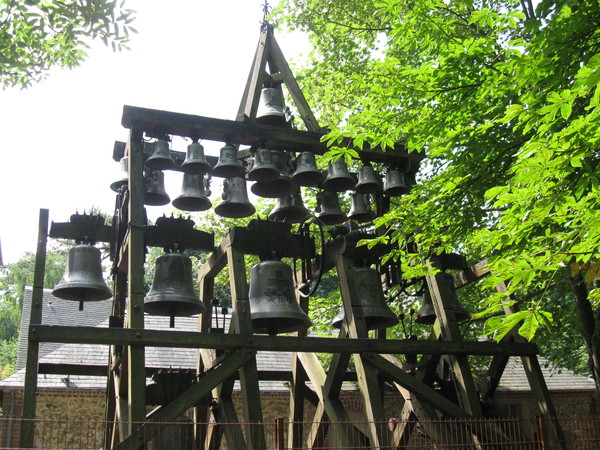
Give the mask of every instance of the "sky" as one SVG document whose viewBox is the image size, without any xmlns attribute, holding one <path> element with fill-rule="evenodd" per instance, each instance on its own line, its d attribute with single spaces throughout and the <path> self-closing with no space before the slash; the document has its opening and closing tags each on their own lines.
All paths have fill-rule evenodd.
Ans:
<svg viewBox="0 0 600 450">
<path fill-rule="evenodd" d="M 128 105 L 233 120 L 238 108 L 259 37 L 263 0 L 126 0 L 126 7 L 137 10 L 137 17 L 133 25 L 140 33 L 131 37 L 130 51 L 115 53 L 100 42 L 92 43 L 86 61 L 75 69 L 53 69 L 46 80 L 25 90 L 11 88 L 0 92 L 0 125 L 3 137 L 0 153 L 0 239 L 4 263 L 16 262 L 25 251 L 35 251 L 40 207 L 49 209 L 51 222 L 67 222 L 71 214 L 97 208 L 110 214 L 114 211 L 115 195 L 109 186 L 116 176 L 119 165 L 111 159 L 114 140 L 127 141 L 128 131 L 120 125 L 123 105 Z M 287 60 L 292 64 L 308 51 L 308 40 L 300 34 L 288 34 L 276 30 L 275 36 Z M 178 195 L 181 185 L 181 173 L 166 172 L 166 189 L 172 199 Z M 151 220 L 174 209 L 170 204 L 164 207 L 146 207 Z M 222 143 L 202 141 L 207 154 L 217 156 Z M 174 150 L 185 151 L 186 142 L 173 142 Z M 213 186 L 213 198 L 221 194 L 217 186 Z"/>
</svg>

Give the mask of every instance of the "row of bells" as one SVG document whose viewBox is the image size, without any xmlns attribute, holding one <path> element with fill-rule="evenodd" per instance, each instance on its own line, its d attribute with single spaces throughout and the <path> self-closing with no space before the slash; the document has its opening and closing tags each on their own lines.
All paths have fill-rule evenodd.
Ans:
<svg viewBox="0 0 600 450">
<path fill-rule="evenodd" d="M 249 297 L 252 325 L 255 332 L 273 334 L 303 330 L 311 325 L 310 319 L 297 303 L 291 267 L 281 261 L 269 260 L 257 263 L 251 268 L 249 292 Z M 165 253 L 156 260 L 154 279 L 150 290 L 144 300 L 144 309 L 148 314 L 171 317 L 172 326 L 174 317 L 187 316 L 204 313 L 205 307 L 196 294 L 193 286 L 192 263 L 188 256 L 178 253 Z M 81 310 L 84 302 L 108 299 L 113 295 L 102 277 L 100 251 L 90 244 L 81 244 L 70 249 L 66 269 L 63 277 L 52 292 L 54 296 L 68 300 L 79 301 Z M 356 267 L 356 283 L 367 329 L 379 329 L 395 325 L 399 320 L 386 303 L 379 273 L 374 269 L 366 267 Z M 427 290 L 422 307 L 415 322 L 430 324 L 436 320 L 431 299 Z M 469 317 L 468 312 L 461 307 L 454 293 L 447 302 L 446 308 L 453 310 L 458 321 Z M 343 306 L 332 322 L 332 327 L 341 328 L 345 316 Z"/>
</svg>

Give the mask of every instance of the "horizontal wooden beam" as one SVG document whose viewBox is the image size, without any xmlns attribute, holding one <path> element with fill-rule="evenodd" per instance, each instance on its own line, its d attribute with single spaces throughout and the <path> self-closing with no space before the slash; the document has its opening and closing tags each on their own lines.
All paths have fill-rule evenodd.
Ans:
<svg viewBox="0 0 600 450">
<path fill-rule="evenodd" d="M 264 144 L 271 149 L 286 150 L 299 152 L 308 151 L 321 155 L 328 151 L 327 144 L 321 141 L 323 133 L 305 131 L 249 122 L 235 121 L 136 107 L 125 105 L 123 110 L 122 125 L 126 128 L 131 128 L 133 123 L 151 135 L 169 134 L 230 143 L 232 144 L 254 146 Z M 355 148 L 352 144 L 352 140 L 348 139 L 342 144 L 358 151 L 361 158 L 370 161 L 397 165 L 409 168 L 409 172 L 423 158 L 422 154 L 410 153 L 402 146 L 398 144 L 396 148 L 385 151 L 379 147 L 371 147 Z"/>
<path fill-rule="evenodd" d="M 246 348 L 261 351 L 352 353 L 372 352 L 384 354 L 408 354 L 473 355 L 491 355 L 532 356 L 538 353 L 537 345 L 529 343 L 461 342 L 418 340 L 340 339 L 336 338 L 256 335 L 248 336 L 232 334 L 217 334 L 181 331 L 149 330 L 145 329 L 80 327 L 37 325 L 32 325 L 29 329 L 29 341 L 37 342 L 85 343 L 107 345 L 134 345 L 162 347 L 227 349 Z"/>
<path fill-rule="evenodd" d="M 466 270 L 460 272 L 454 276 L 454 288 L 458 289 L 468 285 L 492 273 L 488 267 L 487 259 L 476 264 L 470 268 Z"/>
</svg>

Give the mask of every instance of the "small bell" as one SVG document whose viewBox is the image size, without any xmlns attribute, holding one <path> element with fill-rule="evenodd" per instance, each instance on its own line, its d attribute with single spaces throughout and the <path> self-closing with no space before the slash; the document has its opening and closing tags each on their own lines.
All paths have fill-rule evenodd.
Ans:
<svg viewBox="0 0 600 450">
<path fill-rule="evenodd" d="M 156 260 L 154 279 L 150 290 L 144 299 L 144 311 L 151 315 L 176 317 L 183 316 L 189 316 L 205 312 L 205 307 L 194 291 L 191 259 L 187 256 L 179 253 L 165 253 Z M 171 324 L 173 325 L 173 318 Z"/>
<path fill-rule="evenodd" d="M 180 168 L 187 174 L 198 174 L 203 175 L 211 171 L 211 167 L 205 157 L 203 146 L 197 142 L 192 142 L 187 148 L 186 157 Z"/>
<path fill-rule="evenodd" d="M 251 188 L 252 193 L 258 196 L 268 198 L 277 198 L 290 195 L 297 189 L 297 186 L 291 181 L 289 163 L 289 153 L 282 151 L 276 151 L 272 150 L 271 155 L 274 166 L 277 168 L 279 175 L 275 180 L 264 182 L 258 182 L 252 185 Z"/>
<path fill-rule="evenodd" d="M 284 332 L 290 332 L 305 329 L 311 325 L 311 321 L 296 301 L 292 270 L 290 266 L 280 261 L 262 261 L 252 267 L 250 276 L 249 291 L 249 299 L 252 325 L 255 332 L 273 335 Z"/>
<path fill-rule="evenodd" d="M 51 295 L 67 300 L 80 301 L 80 311 L 85 301 L 96 301 L 108 299 L 112 296 L 111 291 L 105 282 L 102 276 L 101 257 L 100 250 L 93 246 L 88 244 L 81 244 L 69 249 L 67 263 L 63 277 L 53 290 Z"/>
<path fill-rule="evenodd" d="M 209 209 L 212 205 L 212 204 L 208 197 L 211 193 L 205 186 L 204 174 L 192 174 L 184 173 L 181 194 L 173 200 L 172 204 L 176 208 L 185 211 L 204 211 Z"/>
<path fill-rule="evenodd" d="M 218 161 L 212 171 L 212 175 L 215 176 L 225 178 L 232 178 L 241 176 L 244 174 L 245 170 L 241 163 L 237 157 L 237 149 L 231 145 L 227 144 L 221 148 Z"/>
<path fill-rule="evenodd" d="M 421 324 L 432 324 L 436 321 L 436 316 L 431 296 L 428 288 L 425 286 L 425 291 L 423 296 L 422 303 L 421 307 L 415 319 L 415 322 Z"/>
<path fill-rule="evenodd" d="M 249 202 L 246 186 L 246 181 L 242 176 L 229 179 L 225 179 L 223 183 L 223 189 L 222 200 L 215 208 L 215 213 L 223 217 L 234 218 L 238 218 L 249 217 L 255 213 L 255 207 Z"/>
<path fill-rule="evenodd" d="M 246 177 L 250 180 L 260 182 L 267 182 L 276 180 L 280 175 L 280 171 L 274 164 L 271 150 L 264 148 L 258 148 L 254 154 L 250 161 L 250 166 Z"/>
<path fill-rule="evenodd" d="M 273 88 L 262 88 L 256 118 L 256 122 L 270 125 L 283 126 L 287 125 L 284 109 L 285 110 L 283 91 L 281 89 Z"/>
<path fill-rule="evenodd" d="M 355 269 L 356 283 L 366 325 L 368 330 L 385 328 L 398 324 L 398 318 L 386 303 L 381 282 L 380 274 L 374 269 L 366 267 L 360 267 Z M 332 326 L 339 329 L 341 326 L 345 317 L 344 306 L 332 321 Z"/>
<path fill-rule="evenodd" d="M 154 206 L 160 206 L 168 204 L 170 202 L 170 198 L 165 189 L 164 184 L 164 173 L 159 170 L 150 170 L 146 173 L 145 180 L 146 188 L 144 196 L 144 204 Z"/>
<path fill-rule="evenodd" d="M 372 221 L 376 216 L 376 215 L 369 206 L 367 202 L 366 195 L 361 193 L 352 194 L 351 206 L 350 210 L 348 214 L 348 218 L 356 221 L 360 223 Z"/>
<path fill-rule="evenodd" d="M 322 191 L 317 194 L 317 205 L 315 217 L 317 217 L 324 225 L 333 225 L 340 224 L 347 220 L 346 214 L 341 209 L 338 197 L 336 192 Z"/>
<path fill-rule="evenodd" d="M 270 220 L 278 222 L 301 223 L 310 216 L 309 212 L 304 205 L 302 199 L 301 194 L 298 187 L 296 192 L 287 196 L 278 198 L 275 206 L 268 217 Z"/>
<path fill-rule="evenodd" d="M 153 150 L 151 154 L 147 159 L 145 165 L 151 169 L 156 170 L 165 170 L 174 169 L 175 165 L 174 160 L 171 158 L 168 141 L 160 139 L 154 142 L 153 146 Z"/>
<path fill-rule="evenodd" d="M 119 162 L 119 170 L 116 179 L 111 183 L 110 187 L 112 191 L 118 192 L 121 187 L 128 184 L 128 156 L 123 156 Z"/>
<path fill-rule="evenodd" d="M 405 174 L 399 170 L 393 169 L 387 172 L 385 176 L 384 184 L 384 188 L 383 192 L 385 196 L 390 197 L 394 197 L 403 195 L 409 192 L 409 188 L 406 183 Z"/>
<path fill-rule="evenodd" d="M 327 176 L 322 184 L 322 188 L 327 191 L 340 192 L 353 189 L 357 182 L 348 171 L 347 165 L 344 159 L 340 157 L 334 162 L 329 161 Z"/>
<path fill-rule="evenodd" d="M 316 187 L 323 181 L 324 177 L 320 170 L 317 168 L 315 156 L 312 152 L 303 152 L 296 158 L 296 169 L 292 176 L 292 181 L 299 186 L 303 186 Z"/>
<path fill-rule="evenodd" d="M 462 321 L 470 318 L 470 314 L 460 303 L 452 284 L 454 283 L 452 275 L 447 273 L 439 274 L 444 278 L 444 282 L 449 286 L 449 289 L 445 291 L 447 295 L 444 302 L 446 311 L 453 311 L 457 321 Z M 435 310 L 429 289 L 426 287 L 422 302 L 422 306 L 415 320 L 415 322 L 422 324 L 434 324 L 436 317 Z"/>
<path fill-rule="evenodd" d="M 381 191 L 383 186 L 378 174 L 376 172 L 373 167 L 369 165 L 364 165 L 360 170 L 358 176 L 358 181 L 355 187 L 356 192 L 359 192 L 364 194 L 369 193 L 375 193 Z"/>
</svg>

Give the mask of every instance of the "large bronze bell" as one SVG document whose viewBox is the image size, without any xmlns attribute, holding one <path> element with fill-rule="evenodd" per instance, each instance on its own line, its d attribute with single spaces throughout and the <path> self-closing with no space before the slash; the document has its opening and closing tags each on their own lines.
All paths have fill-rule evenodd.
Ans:
<svg viewBox="0 0 600 450">
<path fill-rule="evenodd" d="M 377 270 L 367 267 L 359 267 L 355 269 L 356 283 L 364 317 L 365 317 L 366 326 L 368 330 L 385 328 L 398 324 L 398 318 L 386 303 L 383 291 L 380 274 Z M 332 326 L 339 329 L 342 325 L 345 315 L 343 305 L 340 311 L 332 322 Z"/>
<path fill-rule="evenodd" d="M 222 200 L 215 208 L 215 213 L 223 217 L 234 218 L 241 218 L 250 216 L 255 213 L 255 207 L 249 202 L 246 186 L 246 180 L 242 177 L 234 177 L 236 178 L 226 179 L 223 182 L 223 187 Z"/>
<path fill-rule="evenodd" d="M 324 177 L 320 170 L 317 168 L 315 156 L 312 152 L 301 152 L 296 159 L 296 168 L 292 176 L 292 180 L 296 185 L 301 186 L 316 187 L 323 181 Z"/>
<path fill-rule="evenodd" d="M 212 175 L 217 177 L 230 178 L 238 177 L 244 174 L 245 170 L 241 163 L 237 157 L 237 149 L 231 145 L 227 144 L 221 148 L 218 161 L 212 171 Z"/>
<path fill-rule="evenodd" d="M 454 282 L 451 274 L 445 273 L 440 274 L 445 280 L 450 289 L 447 290 L 447 296 L 444 302 L 446 311 L 453 311 L 457 321 L 462 321 L 470 318 L 470 314 L 460 303 L 455 291 L 452 287 Z M 414 321 L 421 324 L 433 324 L 436 319 L 435 311 L 431 295 L 428 288 L 426 287 L 422 302 L 422 306 Z"/>
<path fill-rule="evenodd" d="M 339 200 L 336 192 L 322 191 L 317 194 L 317 206 L 315 215 L 324 225 L 333 225 L 340 224 L 347 220 L 346 214 L 342 210 L 339 204 Z"/>
<path fill-rule="evenodd" d="M 186 316 L 203 313 L 205 309 L 204 305 L 199 299 L 194 290 L 191 259 L 187 256 L 179 253 L 165 253 L 156 260 L 154 279 L 150 290 L 144 299 L 144 311 L 151 315 L 175 317 Z"/>
<path fill-rule="evenodd" d="M 298 223 L 302 223 L 310 214 L 303 203 L 300 190 L 297 188 L 296 192 L 287 196 L 278 198 L 275 207 L 268 216 L 270 220 L 279 222 Z"/>
<path fill-rule="evenodd" d="M 283 262 L 270 260 L 260 262 L 252 267 L 250 276 L 249 293 L 249 299 L 252 325 L 255 332 L 275 335 L 279 333 L 296 331 L 304 329 L 310 326 L 311 322 L 305 312 L 301 309 L 296 300 L 291 267 Z"/>
<path fill-rule="evenodd" d="M 200 174 L 192 174 L 184 173 L 181 194 L 173 200 L 172 204 L 175 208 L 186 211 L 204 211 L 209 209 L 213 205 L 208 197 L 209 197 L 211 193 L 205 185 L 204 175 Z"/>
<path fill-rule="evenodd" d="M 363 194 L 370 193 L 375 193 L 381 191 L 383 186 L 378 174 L 376 172 L 373 167 L 369 165 L 364 165 L 360 170 L 358 174 L 358 181 L 355 187 L 356 192 L 363 193 Z"/>
<path fill-rule="evenodd" d="M 406 182 L 405 174 L 401 170 L 392 169 L 387 172 L 385 176 L 384 184 L 384 188 L 383 192 L 385 196 L 390 197 L 400 196 L 408 193 L 410 189 Z"/>
<path fill-rule="evenodd" d="M 153 150 L 151 154 L 147 159 L 145 165 L 151 169 L 156 170 L 165 170 L 174 169 L 175 163 L 170 154 L 169 143 L 165 140 L 160 139 L 155 141 L 153 145 Z"/>
<path fill-rule="evenodd" d="M 436 316 L 431 295 L 428 288 L 425 286 L 425 291 L 423 296 L 422 303 L 421 307 L 415 319 L 415 322 L 421 324 L 432 324 L 436 321 Z"/>
<path fill-rule="evenodd" d="M 119 170 L 116 179 L 112 182 L 110 186 L 111 190 L 116 192 L 123 186 L 127 185 L 129 176 L 128 173 L 128 156 L 123 156 L 119 162 Z"/>
<path fill-rule="evenodd" d="M 322 184 L 322 188 L 327 191 L 340 192 L 353 189 L 357 182 L 352 175 L 348 172 L 348 168 L 346 162 L 343 158 L 339 158 L 334 162 L 329 161 L 327 176 Z"/>
<path fill-rule="evenodd" d="M 170 198 L 165 189 L 164 184 L 164 173 L 159 170 L 148 170 L 145 177 L 145 184 L 146 186 L 144 196 L 144 204 L 154 206 L 160 206 L 168 204 L 170 202 Z"/>
<path fill-rule="evenodd" d="M 105 282 L 102 276 L 101 257 L 100 250 L 93 246 L 88 244 L 81 244 L 69 249 L 67 263 L 63 277 L 53 290 L 52 295 L 63 299 L 76 301 L 80 301 L 80 310 L 84 301 L 96 301 L 108 299 L 112 296 L 111 291 Z"/>
<path fill-rule="evenodd" d="M 256 122 L 271 125 L 282 126 L 287 124 L 284 110 L 285 108 L 283 90 L 276 88 L 262 88 L 261 94 L 257 111 Z"/>
<path fill-rule="evenodd" d="M 271 150 L 264 148 L 258 148 L 250 160 L 249 169 L 246 177 L 250 180 L 260 182 L 267 182 L 276 180 L 280 175 L 280 171 L 274 164 Z"/>
<path fill-rule="evenodd" d="M 351 206 L 350 210 L 348 214 L 348 219 L 351 219 L 361 223 L 372 221 L 376 216 L 376 215 L 370 207 L 367 201 L 366 195 L 361 193 L 356 193 L 352 194 Z"/>
<path fill-rule="evenodd" d="M 268 198 L 277 198 L 290 195 L 297 189 L 297 186 L 293 183 L 289 174 L 290 173 L 289 160 L 289 153 L 282 151 L 276 151 L 272 150 L 271 153 L 273 163 L 279 173 L 278 177 L 274 180 L 265 182 L 256 182 L 251 187 L 251 192 L 258 196 Z"/>
<path fill-rule="evenodd" d="M 192 142 L 187 148 L 186 157 L 180 168 L 187 174 L 199 174 L 203 175 L 211 171 L 211 167 L 206 159 L 203 146 L 197 142 Z"/>
</svg>

